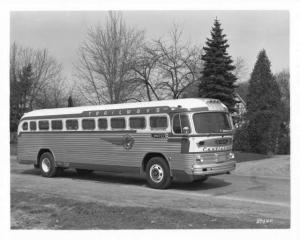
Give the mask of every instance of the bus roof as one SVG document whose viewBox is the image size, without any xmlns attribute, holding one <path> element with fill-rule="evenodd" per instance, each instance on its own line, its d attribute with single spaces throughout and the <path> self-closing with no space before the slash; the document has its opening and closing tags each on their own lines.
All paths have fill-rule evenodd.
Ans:
<svg viewBox="0 0 300 240">
<path fill-rule="evenodd" d="M 208 107 L 210 103 L 219 104 L 226 108 L 219 100 L 206 98 L 187 98 L 183 99 L 179 99 L 165 100 L 145 102 L 139 102 L 127 103 L 115 104 L 99 105 L 87 106 L 75 107 L 59 108 L 45 109 L 35 110 L 24 114 L 22 118 L 44 116 L 71 114 L 80 114 L 85 111 L 111 110 L 118 109 L 144 108 L 151 107 L 160 107 L 164 106 L 172 108 L 176 108 L 180 107 L 184 109 L 188 109 Z"/>
</svg>

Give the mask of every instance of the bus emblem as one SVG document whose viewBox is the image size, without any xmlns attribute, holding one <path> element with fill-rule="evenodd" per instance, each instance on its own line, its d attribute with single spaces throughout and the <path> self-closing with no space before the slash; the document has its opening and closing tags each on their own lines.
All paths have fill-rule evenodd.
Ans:
<svg viewBox="0 0 300 240">
<path fill-rule="evenodd" d="M 123 138 L 123 147 L 127 150 L 131 149 L 133 147 L 134 141 L 135 141 L 133 137 L 127 134 L 127 136 L 126 134 Z"/>
</svg>

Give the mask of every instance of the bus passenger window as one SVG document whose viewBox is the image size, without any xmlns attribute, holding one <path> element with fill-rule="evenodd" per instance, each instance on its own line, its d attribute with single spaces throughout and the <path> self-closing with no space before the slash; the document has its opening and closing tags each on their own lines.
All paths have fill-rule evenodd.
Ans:
<svg viewBox="0 0 300 240">
<path fill-rule="evenodd" d="M 107 119 L 103 118 L 99 119 L 98 120 L 98 128 L 102 130 L 103 130 L 107 129 L 108 125 L 107 123 Z"/>
<path fill-rule="evenodd" d="M 166 129 L 168 125 L 167 121 L 167 117 L 163 116 L 151 116 L 150 119 L 150 125 L 151 129 Z"/>
<path fill-rule="evenodd" d="M 145 118 L 143 117 L 131 117 L 129 120 L 131 130 L 132 129 L 144 129 L 146 127 Z"/>
<path fill-rule="evenodd" d="M 22 125 L 22 130 L 26 131 L 27 129 L 28 131 L 28 122 L 24 122 Z"/>
<path fill-rule="evenodd" d="M 184 133 L 183 129 L 185 128 L 183 127 L 188 127 L 190 133 L 190 127 L 188 115 L 182 114 L 176 114 L 173 118 L 173 129 L 174 133 L 180 134 Z"/>
<path fill-rule="evenodd" d="M 125 119 L 123 118 L 112 118 L 111 121 L 111 128 L 114 129 L 125 129 Z"/>
<path fill-rule="evenodd" d="M 52 120 L 51 123 L 52 130 L 62 130 L 63 128 L 62 120 Z"/>
<path fill-rule="evenodd" d="M 67 130 L 78 130 L 78 120 L 72 119 L 72 120 L 70 119 L 68 120 L 66 120 L 66 126 Z"/>
<path fill-rule="evenodd" d="M 36 131 L 35 130 L 37 129 L 36 122 L 31 121 L 30 124 L 30 130 Z"/>
<path fill-rule="evenodd" d="M 49 122 L 47 121 L 40 121 L 38 122 L 39 126 L 39 130 L 49 130 Z"/>
<path fill-rule="evenodd" d="M 95 120 L 93 119 L 83 119 L 82 122 L 82 129 L 87 130 L 94 130 L 95 128 Z"/>
</svg>

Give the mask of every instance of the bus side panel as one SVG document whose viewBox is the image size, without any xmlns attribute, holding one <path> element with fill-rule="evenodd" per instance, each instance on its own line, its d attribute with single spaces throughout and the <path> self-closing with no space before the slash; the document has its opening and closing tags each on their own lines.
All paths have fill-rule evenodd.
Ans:
<svg viewBox="0 0 300 240">
<path fill-rule="evenodd" d="M 33 164 L 37 163 L 37 156 L 38 152 L 41 148 L 43 145 L 33 133 L 22 133 L 18 136 L 17 147 L 17 159 L 19 163 L 28 164 Z"/>
<path fill-rule="evenodd" d="M 143 157 L 150 152 L 156 152 L 164 154 L 169 162 L 171 169 L 176 169 L 181 170 L 188 169 L 191 164 L 191 158 L 186 154 L 181 154 L 181 142 L 168 142 L 167 138 L 153 138 L 151 133 L 130 133 L 92 132 L 37 132 L 33 133 L 22 133 L 19 138 L 18 155 L 20 160 L 36 162 L 38 151 L 43 148 L 49 149 L 53 152 L 56 162 L 67 166 L 75 163 L 79 164 L 96 165 L 135 167 L 141 168 Z M 134 140 L 130 149 L 125 149 L 124 141 L 129 138 Z"/>
</svg>

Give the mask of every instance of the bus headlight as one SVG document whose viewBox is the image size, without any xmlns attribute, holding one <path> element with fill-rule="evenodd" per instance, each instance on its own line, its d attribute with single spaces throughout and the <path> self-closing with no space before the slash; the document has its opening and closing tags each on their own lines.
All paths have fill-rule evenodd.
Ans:
<svg viewBox="0 0 300 240">
<path fill-rule="evenodd" d="M 229 160 L 231 160 L 235 158 L 235 156 L 233 152 L 230 152 L 229 155 Z"/>
<path fill-rule="evenodd" d="M 198 162 L 203 163 L 204 161 L 203 157 L 200 156 L 202 155 L 197 155 L 196 158 L 196 162 Z"/>
</svg>

